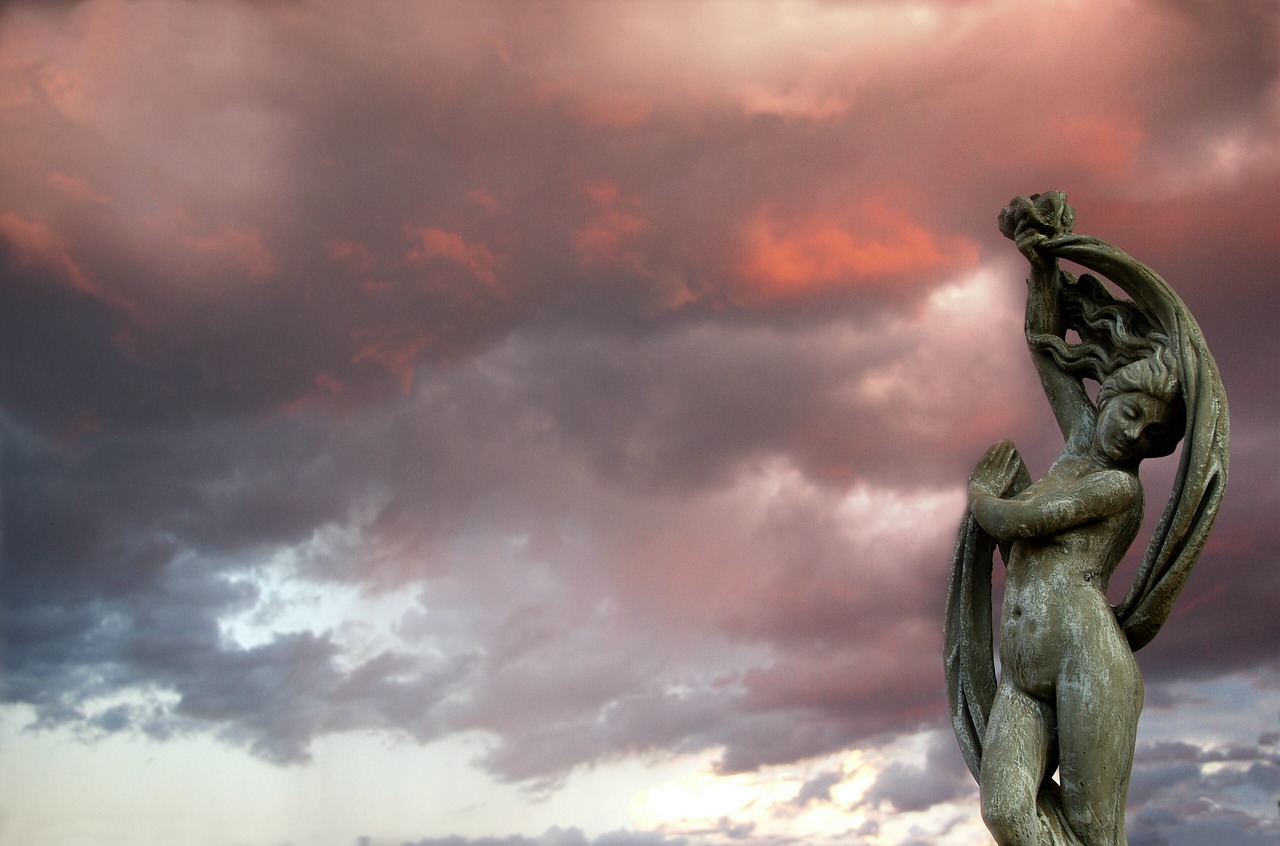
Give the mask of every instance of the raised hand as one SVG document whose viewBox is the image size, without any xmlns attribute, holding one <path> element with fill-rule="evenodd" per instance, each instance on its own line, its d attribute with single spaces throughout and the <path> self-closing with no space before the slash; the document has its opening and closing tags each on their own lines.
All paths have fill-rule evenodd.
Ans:
<svg viewBox="0 0 1280 846">
<path fill-rule="evenodd" d="M 1074 211 L 1063 192 L 1055 190 L 1033 195 L 1015 197 L 1000 213 L 998 223 L 1000 231 L 1008 238 L 1015 239 L 1021 225 L 1026 225 L 1039 230 L 1051 238 L 1069 234 L 1074 224 Z"/>
<path fill-rule="evenodd" d="M 1054 261 L 1054 257 L 1044 251 L 1044 245 L 1050 241 L 1049 236 L 1045 232 L 1031 224 L 1029 220 L 1025 219 L 1016 226 L 1014 240 L 1021 253 L 1027 258 L 1033 269 L 1044 270 L 1050 268 Z"/>
<path fill-rule="evenodd" d="M 983 494 L 999 498 L 1007 494 L 1016 487 L 1024 487 L 1029 480 L 1029 474 L 1020 455 L 1011 440 L 1004 440 L 990 447 L 977 464 L 969 480 L 968 488 L 970 497 Z"/>
</svg>

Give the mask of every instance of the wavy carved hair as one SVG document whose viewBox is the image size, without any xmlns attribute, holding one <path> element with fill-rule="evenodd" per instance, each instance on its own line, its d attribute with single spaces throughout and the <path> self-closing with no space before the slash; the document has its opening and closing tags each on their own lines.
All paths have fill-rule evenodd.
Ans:
<svg viewBox="0 0 1280 846">
<path fill-rule="evenodd" d="M 1100 407 L 1117 394 L 1139 391 L 1162 401 L 1168 410 L 1163 426 L 1167 434 L 1152 451 L 1152 457 L 1172 453 L 1181 437 L 1185 416 L 1177 360 L 1166 335 L 1156 330 L 1149 319 L 1134 303 L 1116 298 L 1094 276 L 1086 274 L 1077 279 L 1064 272 L 1061 303 L 1065 324 L 1079 335 L 1079 343 L 1072 344 L 1055 335 L 1039 334 L 1028 337 L 1036 348 L 1049 354 L 1063 370 L 1077 376 L 1091 378 L 1101 385 L 1096 402 Z"/>
</svg>

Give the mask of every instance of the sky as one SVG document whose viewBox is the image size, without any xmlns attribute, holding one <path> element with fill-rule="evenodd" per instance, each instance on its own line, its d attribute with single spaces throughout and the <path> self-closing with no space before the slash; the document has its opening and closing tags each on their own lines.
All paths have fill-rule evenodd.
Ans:
<svg viewBox="0 0 1280 846">
<path fill-rule="evenodd" d="M 1132 846 L 1259 846 L 1280 841 L 1280 527 L 1280 454 L 1276 276 L 1280 250 L 1280 7 L 1272 0 L 1001 0 L 529 3 L 297 0 L 7 0 L 0 20 L 0 844 L 50 846 L 538 846 L 971 846 L 989 843 L 948 719 L 940 650 L 945 581 L 970 469 L 991 442 L 1012 437 L 1038 476 L 1062 447 L 1021 338 L 1025 263 L 995 223 L 1012 196 L 1062 188 L 1076 207 L 1076 229 L 1116 244 L 1161 272 L 1195 313 L 1222 372 L 1232 411 L 1232 479 L 1210 541 L 1167 627 L 1138 655 L 1147 689 L 1128 810 Z M 1173 464 L 1144 464 L 1149 529 L 1169 492 Z M 1122 596 L 1132 562 L 1111 583 Z"/>
</svg>

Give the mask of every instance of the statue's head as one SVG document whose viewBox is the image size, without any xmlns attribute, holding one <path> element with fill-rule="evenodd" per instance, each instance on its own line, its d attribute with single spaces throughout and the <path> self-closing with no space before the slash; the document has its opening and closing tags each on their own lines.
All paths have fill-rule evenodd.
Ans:
<svg viewBox="0 0 1280 846">
<path fill-rule="evenodd" d="M 1159 345 L 1151 353 L 1120 368 L 1103 380 L 1098 396 L 1098 416 L 1094 440 L 1095 449 L 1114 461 L 1127 462 L 1171 454 L 1181 439 L 1185 428 L 1186 412 L 1175 368 L 1171 364 L 1171 353 L 1165 345 Z"/>
</svg>

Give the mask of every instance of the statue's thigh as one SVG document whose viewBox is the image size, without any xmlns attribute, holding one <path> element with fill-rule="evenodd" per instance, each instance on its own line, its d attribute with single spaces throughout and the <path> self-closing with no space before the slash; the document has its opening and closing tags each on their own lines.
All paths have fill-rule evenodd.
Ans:
<svg viewBox="0 0 1280 846">
<path fill-rule="evenodd" d="M 979 780 L 984 820 L 993 828 L 1037 830 L 1036 815 L 1036 795 L 1043 779 L 1046 762 L 1053 739 L 1053 716 L 1048 706 L 1020 691 L 1006 681 L 1001 681 L 986 729 Z"/>
<path fill-rule="evenodd" d="M 1123 842 L 1123 818 L 1136 737 L 1136 730 L 1143 699 L 1143 687 L 1139 671 L 1131 653 L 1125 650 L 1088 664 L 1060 684 L 1057 710 L 1063 807 L 1067 818 L 1085 843 Z"/>
</svg>

